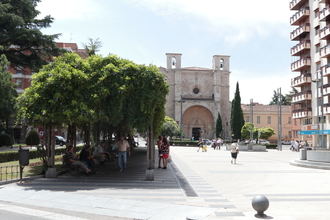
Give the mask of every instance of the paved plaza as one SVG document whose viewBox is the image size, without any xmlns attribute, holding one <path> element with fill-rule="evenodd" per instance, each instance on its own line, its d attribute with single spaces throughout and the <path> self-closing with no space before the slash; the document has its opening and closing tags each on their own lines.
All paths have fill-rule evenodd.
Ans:
<svg viewBox="0 0 330 220">
<path fill-rule="evenodd" d="M 113 164 L 109 163 L 104 167 L 100 167 L 94 176 L 72 176 L 67 174 L 54 179 L 41 178 L 27 181 L 21 184 L 14 183 L 0 186 L 0 215 L 9 216 L 19 220 L 23 214 L 26 219 L 226 219 L 230 220 L 257 219 L 251 205 L 251 200 L 254 195 L 264 194 L 270 199 L 270 206 L 266 213 L 268 219 L 291 220 L 330 219 L 330 211 L 328 207 L 330 199 L 330 189 L 327 185 L 330 181 L 329 171 L 291 166 L 289 162 L 299 157 L 299 153 L 286 150 L 281 151 L 271 150 L 264 152 L 240 152 L 238 156 L 238 163 L 234 165 L 230 163 L 230 155 L 229 151 L 210 149 L 206 152 L 197 152 L 197 148 L 191 147 L 171 147 L 172 162 L 168 169 L 155 169 L 155 181 L 145 181 L 146 156 L 143 148 L 136 151 L 129 161 L 127 171 L 120 174 Z"/>
</svg>

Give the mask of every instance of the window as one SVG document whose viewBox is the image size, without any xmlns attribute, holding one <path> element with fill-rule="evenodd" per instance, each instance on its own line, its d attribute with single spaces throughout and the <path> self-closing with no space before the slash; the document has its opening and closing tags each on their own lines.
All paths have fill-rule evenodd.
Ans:
<svg viewBox="0 0 330 220">
<path fill-rule="evenodd" d="M 176 68 L 176 59 L 177 58 L 173 57 L 172 56 L 171 63 L 172 68 Z"/>
<path fill-rule="evenodd" d="M 223 70 L 224 64 L 224 59 L 220 59 L 220 67 L 219 65 L 220 70 Z"/>
<path fill-rule="evenodd" d="M 257 116 L 257 124 L 260 124 L 260 116 Z"/>
<path fill-rule="evenodd" d="M 268 116 L 267 119 L 267 123 L 270 124 L 271 124 L 271 116 Z"/>
<path fill-rule="evenodd" d="M 288 117 L 288 124 L 291 124 L 291 117 Z"/>
<path fill-rule="evenodd" d="M 250 117 L 248 115 L 246 118 L 246 122 L 250 122 Z"/>
<path fill-rule="evenodd" d="M 292 136 L 292 132 L 290 130 L 288 133 L 288 136 L 291 140 Z"/>
</svg>

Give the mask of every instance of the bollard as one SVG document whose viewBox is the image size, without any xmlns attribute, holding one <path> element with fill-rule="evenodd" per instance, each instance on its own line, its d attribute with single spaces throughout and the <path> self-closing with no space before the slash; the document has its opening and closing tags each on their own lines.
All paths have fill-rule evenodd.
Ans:
<svg viewBox="0 0 330 220">
<path fill-rule="evenodd" d="M 269 201 L 266 196 L 262 195 L 259 195 L 255 196 L 252 200 L 252 207 L 257 211 L 257 215 L 259 216 L 263 216 L 265 215 L 264 212 L 265 211 L 268 209 L 269 205 Z"/>
</svg>

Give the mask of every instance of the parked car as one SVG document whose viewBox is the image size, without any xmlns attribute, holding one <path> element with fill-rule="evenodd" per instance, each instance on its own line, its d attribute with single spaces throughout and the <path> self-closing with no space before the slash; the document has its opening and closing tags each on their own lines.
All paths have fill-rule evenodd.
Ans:
<svg viewBox="0 0 330 220">
<path fill-rule="evenodd" d="M 281 143 L 283 144 L 281 145 L 291 145 L 291 141 L 286 141 L 284 139 Z"/>
<path fill-rule="evenodd" d="M 55 136 L 55 144 L 58 145 L 62 146 L 66 144 L 66 139 L 65 141 L 64 137 L 60 136 Z"/>
<path fill-rule="evenodd" d="M 259 144 L 265 144 L 263 145 L 267 144 L 269 144 L 271 143 L 267 140 L 259 140 Z"/>
</svg>

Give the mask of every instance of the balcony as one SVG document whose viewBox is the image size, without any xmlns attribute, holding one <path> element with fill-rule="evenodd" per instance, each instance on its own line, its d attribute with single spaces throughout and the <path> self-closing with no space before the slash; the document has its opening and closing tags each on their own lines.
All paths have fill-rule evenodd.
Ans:
<svg viewBox="0 0 330 220">
<path fill-rule="evenodd" d="M 327 76 L 330 75 L 330 67 L 328 64 L 321 67 L 322 74 L 323 76 Z"/>
<path fill-rule="evenodd" d="M 321 40 L 325 40 L 330 39 L 330 27 L 329 25 L 325 27 L 320 30 L 319 35 L 319 36 Z"/>
<path fill-rule="evenodd" d="M 291 55 L 293 56 L 297 56 L 304 52 L 308 50 L 310 50 L 311 46 L 311 44 L 309 40 L 308 41 L 304 41 L 298 44 L 291 48 Z"/>
<path fill-rule="evenodd" d="M 291 40 L 298 40 L 305 35 L 310 32 L 310 25 L 308 22 L 307 24 L 300 26 L 293 31 L 291 32 L 290 37 Z"/>
<path fill-rule="evenodd" d="M 326 87 L 324 88 L 323 89 L 323 96 L 330 95 L 330 87 Z"/>
<path fill-rule="evenodd" d="M 307 75 L 302 75 L 294 78 L 294 79 L 291 80 L 291 86 L 294 87 L 299 87 L 305 84 L 307 84 L 311 83 L 311 74 L 305 74 Z"/>
<path fill-rule="evenodd" d="M 325 21 L 329 19 L 330 15 L 330 8 L 328 7 L 325 8 L 320 11 L 319 20 L 321 21 Z"/>
<path fill-rule="evenodd" d="M 330 45 L 327 45 L 327 46 L 320 48 L 320 54 L 321 58 L 325 58 L 330 57 Z"/>
<path fill-rule="evenodd" d="M 311 90 L 307 91 L 306 91 L 295 94 L 292 97 L 292 103 L 299 103 L 309 100 L 311 100 L 312 97 Z"/>
<path fill-rule="evenodd" d="M 292 118 L 295 119 L 310 117 L 312 116 L 312 113 L 311 108 L 306 108 L 308 109 L 300 109 L 291 111 L 293 112 Z"/>
<path fill-rule="evenodd" d="M 306 18 L 310 15 L 310 11 L 308 7 L 306 8 L 304 8 L 295 13 L 290 19 L 290 24 L 293 25 L 298 25 Z"/>
<path fill-rule="evenodd" d="M 307 1 L 308 0 L 292 0 L 289 5 L 291 11 L 292 10 L 297 10 L 304 5 Z"/>
<path fill-rule="evenodd" d="M 324 104 L 323 107 L 323 114 L 326 115 L 330 114 L 330 104 Z"/>
<path fill-rule="evenodd" d="M 298 60 L 292 63 L 291 66 L 291 70 L 294 71 L 300 71 L 304 69 L 305 68 L 306 68 L 310 67 L 311 63 L 311 59 L 309 58 L 305 58 Z"/>
</svg>

